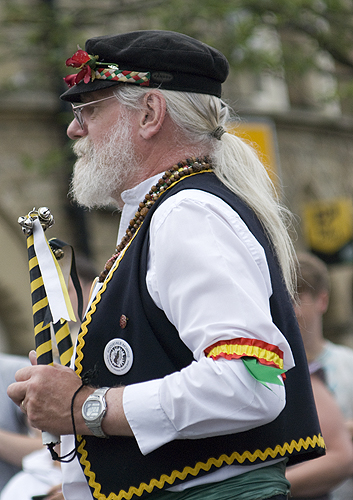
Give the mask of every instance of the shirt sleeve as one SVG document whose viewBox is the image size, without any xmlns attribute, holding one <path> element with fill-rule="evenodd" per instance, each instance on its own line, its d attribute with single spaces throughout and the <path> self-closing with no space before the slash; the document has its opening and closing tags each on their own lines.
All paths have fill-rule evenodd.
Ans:
<svg viewBox="0 0 353 500">
<path fill-rule="evenodd" d="M 294 366 L 291 350 L 285 338 L 272 322 L 269 304 L 272 289 L 264 251 L 238 215 L 225 203 L 215 196 L 196 190 L 187 190 L 169 198 L 154 213 L 150 228 L 150 247 L 148 271 L 146 279 L 149 292 L 156 305 L 162 309 L 178 331 L 181 339 L 193 353 L 195 361 L 187 367 L 164 378 L 126 387 L 124 393 L 124 411 L 142 452 L 146 454 L 174 439 L 192 439 L 244 431 L 264 424 L 276 418 L 285 405 L 285 390 L 283 385 L 270 384 L 266 387 L 251 376 L 240 359 L 213 359 L 205 357 L 205 350 L 217 342 L 238 339 L 252 339 L 275 346 L 283 355 L 283 366 L 286 370 Z"/>
</svg>

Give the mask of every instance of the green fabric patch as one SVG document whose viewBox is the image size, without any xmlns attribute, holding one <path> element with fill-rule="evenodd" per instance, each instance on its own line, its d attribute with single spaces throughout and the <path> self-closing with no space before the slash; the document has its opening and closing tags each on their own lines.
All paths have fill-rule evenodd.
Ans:
<svg viewBox="0 0 353 500">
<path fill-rule="evenodd" d="M 245 366 L 249 372 L 255 379 L 266 387 L 270 389 L 267 384 L 283 385 L 283 381 L 281 377 L 278 377 L 278 375 L 282 375 L 286 370 L 285 370 L 271 366 L 260 364 L 256 358 L 248 357 L 243 357 L 242 360 Z"/>
</svg>

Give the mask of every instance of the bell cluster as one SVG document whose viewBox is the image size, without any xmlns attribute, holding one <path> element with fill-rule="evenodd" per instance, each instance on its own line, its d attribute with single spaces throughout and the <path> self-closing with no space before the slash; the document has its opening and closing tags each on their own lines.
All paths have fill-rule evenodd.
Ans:
<svg viewBox="0 0 353 500">
<path fill-rule="evenodd" d="M 33 231 L 34 221 L 38 218 L 39 221 L 44 230 L 49 228 L 55 223 L 54 218 L 50 211 L 47 207 L 40 207 L 37 211 L 34 207 L 26 216 L 21 216 L 18 218 L 18 222 L 22 228 L 25 235 L 30 235 Z"/>
</svg>

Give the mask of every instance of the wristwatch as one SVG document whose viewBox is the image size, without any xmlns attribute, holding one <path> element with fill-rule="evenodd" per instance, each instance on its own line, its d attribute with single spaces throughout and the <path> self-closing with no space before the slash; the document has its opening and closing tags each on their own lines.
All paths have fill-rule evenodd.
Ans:
<svg viewBox="0 0 353 500">
<path fill-rule="evenodd" d="M 86 425 L 92 432 L 96 437 L 105 438 L 109 437 L 103 432 L 101 425 L 103 419 L 105 415 L 107 410 L 107 406 L 105 398 L 106 393 L 111 387 L 104 387 L 95 390 L 84 402 L 82 408 L 82 415 Z"/>
</svg>

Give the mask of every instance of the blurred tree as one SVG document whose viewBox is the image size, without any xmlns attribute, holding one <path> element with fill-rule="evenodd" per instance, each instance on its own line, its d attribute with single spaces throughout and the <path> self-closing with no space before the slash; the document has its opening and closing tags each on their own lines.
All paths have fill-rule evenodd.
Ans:
<svg viewBox="0 0 353 500">
<path fill-rule="evenodd" d="M 224 0 L 220 2 L 216 0 L 194 0 L 190 2 L 182 0 L 169 0 L 167 6 L 164 4 L 153 11 L 164 28 L 184 32 L 215 46 L 225 53 L 234 69 L 254 72 L 266 70 L 281 75 L 284 68 L 287 81 L 313 71 L 333 75 L 338 78 L 340 94 L 343 98 L 353 96 L 353 2 L 349 0 Z M 280 43 L 267 43 L 265 34 L 279 37 Z M 326 64 L 329 59 L 333 64 Z"/>
<path fill-rule="evenodd" d="M 16 87 L 19 81 L 29 88 L 37 88 L 39 78 L 41 86 L 57 91 L 65 71 L 63 62 L 76 48 L 77 44 L 84 46 L 85 39 L 92 35 L 104 33 L 110 34 L 120 30 L 157 28 L 184 32 L 220 49 L 228 58 L 234 70 L 255 72 L 268 71 L 292 81 L 312 71 L 335 76 L 339 81 L 338 88 L 342 97 L 353 96 L 353 2 L 349 0 L 224 0 L 145 0 L 103 0 L 98 3 L 90 0 L 3 0 L 0 9 L 0 42 L 4 58 L 10 62 L 6 78 L 0 76 L 0 88 Z"/>
<path fill-rule="evenodd" d="M 234 68 L 281 70 L 284 57 L 288 66 L 293 65 L 296 71 L 303 71 L 315 67 L 322 70 L 316 54 L 324 50 L 335 62 L 353 72 L 353 4 L 351 0 L 226 0 L 220 2 L 216 0 L 103 0 L 98 3 L 88 0 L 73 0 L 69 2 L 62 0 L 2 0 L 3 5 L 0 10 L 1 41 L 6 44 L 8 53 L 20 50 L 27 57 L 35 51 L 36 56 L 42 56 L 42 62 L 49 62 L 55 76 L 64 71 L 62 62 L 67 56 L 73 43 L 83 44 L 87 34 L 97 32 L 113 33 L 116 27 L 125 23 L 128 29 L 143 29 L 148 28 L 169 29 L 186 33 L 213 45 L 225 53 Z M 275 46 L 271 51 L 268 46 L 257 43 L 257 37 L 264 28 L 277 34 L 290 42 L 280 54 Z M 10 40 L 9 33 L 16 25 L 22 33 L 27 31 L 27 35 Z M 298 35 L 295 47 L 290 34 Z"/>
</svg>

